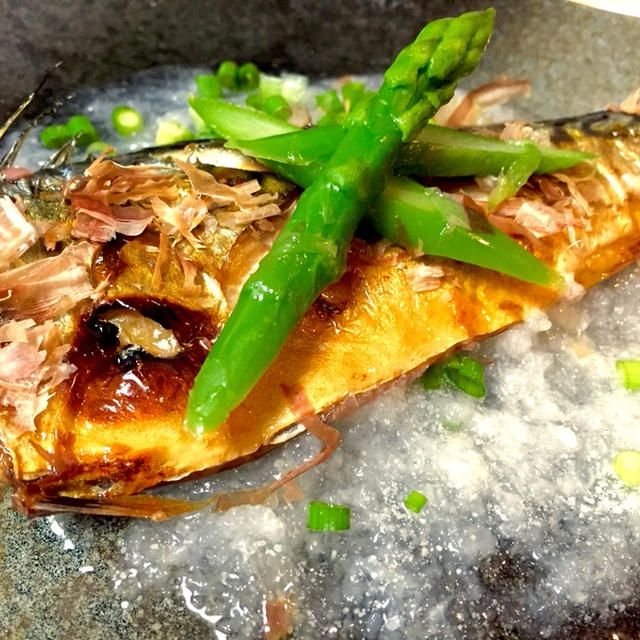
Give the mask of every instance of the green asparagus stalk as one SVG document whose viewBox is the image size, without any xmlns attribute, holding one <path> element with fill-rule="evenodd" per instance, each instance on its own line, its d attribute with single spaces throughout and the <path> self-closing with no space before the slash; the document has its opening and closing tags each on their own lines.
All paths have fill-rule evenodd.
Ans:
<svg viewBox="0 0 640 640">
<path fill-rule="evenodd" d="M 493 24 L 493 9 L 434 21 L 426 26 L 415 41 L 401 52 L 386 72 L 380 90 L 357 107 L 344 122 L 345 135 L 319 176 L 303 193 L 296 209 L 268 253 L 243 288 L 237 303 L 197 376 L 189 398 L 185 419 L 186 426 L 197 434 L 216 429 L 245 397 L 277 355 L 287 336 L 322 290 L 340 277 L 346 267 L 346 255 L 353 232 L 365 211 L 382 192 L 397 149 L 412 137 L 439 106 L 452 97 L 458 79 L 473 70 L 488 40 Z"/>
<path fill-rule="evenodd" d="M 466 210 L 462 205 L 443 194 L 439 189 L 432 187 L 428 188 L 406 178 L 397 177 L 388 181 L 387 186 L 376 202 L 370 216 L 373 226 L 378 233 L 392 242 L 408 249 L 415 248 L 429 255 L 451 258 L 493 270 L 530 282 L 560 288 L 564 283 L 562 276 L 524 249 L 510 237 L 488 223 L 485 217 Z"/>
<path fill-rule="evenodd" d="M 407 178 L 389 178 L 384 191 L 368 212 L 368 219 L 379 234 L 394 243 L 409 249 L 418 249 L 428 254 L 457 260 L 492 270 L 543 286 L 561 286 L 562 282 L 556 272 L 486 220 L 477 220 L 473 228 L 459 224 L 469 215 L 462 205 L 446 197 L 436 189 L 426 189 Z M 561 151 L 546 156 L 545 166 L 560 169 L 583 160 L 585 155 L 579 152 L 540 148 L 529 142 L 517 144 L 426 124 L 417 137 L 430 146 L 420 159 L 442 175 L 466 175 L 471 170 L 477 170 L 479 175 L 496 174 L 503 171 L 494 192 L 501 199 L 514 192 L 523 184 L 547 152 Z M 291 124 L 281 123 L 282 134 L 248 140 L 232 145 L 259 159 L 279 174 L 306 188 L 312 183 L 343 136 L 341 127 L 327 127 L 290 131 Z M 228 118 L 228 107 L 222 114 L 210 101 L 206 103 L 208 120 L 221 127 L 232 138 L 250 132 L 255 137 L 265 124 L 273 131 L 272 122 L 263 122 L 262 113 L 255 117 L 245 108 L 232 105 L 233 119 Z M 401 149 L 394 165 L 396 171 L 401 170 L 405 149 L 414 146 L 413 141 Z M 415 148 L 408 156 L 413 164 L 417 161 Z M 420 173 L 427 173 L 421 166 Z"/>
<path fill-rule="evenodd" d="M 489 198 L 489 209 L 493 210 L 506 198 L 516 194 L 532 174 L 539 174 L 562 170 L 594 157 L 589 153 L 546 147 L 540 147 L 529 141 L 507 141 L 434 125 L 426 125 L 410 143 L 402 147 L 394 164 L 394 174 L 436 177 L 498 176 L 497 184 Z M 250 140 L 229 139 L 226 146 L 240 150 L 246 154 L 260 159 L 273 167 L 286 165 L 285 174 L 297 182 L 320 168 L 338 144 L 343 134 L 341 127 L 333 126 L 286 132 L 269 137 L 255 137 Z M 226 127 L 227 132 L 231 133 L 231 127 Z"/>
<path fill-rule="evenodd" d="M 514 162 L 531 153 L 530 149 L 535 148 L 539 154 L 539 161 L 535 166 L 532 173 L 542 174 L 565 169 L 585 160 L 593 158 L 593 154 L 570 150 L 539 146 L 529 142 L 503 140 L 466 131 L 428 124 L 416 136 L 411 142 L 403 147 L 396 162 L 396 172 L 405 175 L 426 175 L 434 177 L 479 176 L 499 175 L 507 170 Z"/>
<path fill-rule="evenodd" d="M 394 164 L 394 173 L 401 175 L 412 175 L 436 177 L 456 177 L 500 175 L 525 156 L 530 155 L 531 144 L 537 150 L 540 159 L 531 173 L 542 174 L 563 170 L 594 157 L 591 153 L 535 145 L 528 141 L 510 141 L 427 123 L 411 141 L 400 149 Z M 203 120 L 222 137 L 228 139 L 227 146 L 238 149 L 251 156 L 269 161 L 298 166 L 314 165 L 320 167 L 328 160 L 344 135 L 342 126 L 329 126 L 300 129 L 291 124 L 255 110 L 217 100 L 191 98 L 190 104 Z"/>
</svg>

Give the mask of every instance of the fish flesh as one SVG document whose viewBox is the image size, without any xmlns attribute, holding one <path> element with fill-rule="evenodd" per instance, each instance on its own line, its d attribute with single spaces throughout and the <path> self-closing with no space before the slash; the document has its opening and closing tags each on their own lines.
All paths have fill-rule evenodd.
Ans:
<svg viewBox="0 0 640 640">
<path fill-rule="evenodd" d="M 182 427 L 187 395 L 199 367 L 233 307 L 242 284 L 269 247 L 296 202 L 299 190 L 255 161 L 214 144 L 190 145 L 113 159 L 102 156 L 87 166 L 66 166 L 1 183 L 0 208 L 0 479 L 13 487 L 15 508 L 33 516 L 62 510 L 163 517 L 160 502 L 147 508 L 140 492 L 160 484 L 234 466 L 274 448 L 303 431 L 289 389 L 301 388 L 316 413 L 331 421 L 396 382 L 412 380 L 431 363 L 524 320 L 563 297 L 572 297 L 630 264 L 640 253 L 640 118 L 622 113 L 603 112 L 518 129 L 518 134 L 596 154 L 596 159 L 558 174 L 532 177 L 519 193 L 490 214 L 489 220 L 559 271 L 568 283 L 563 291 L 527 283 L 457 261 L 412 254 L 379 240 L 353 239 L 345 275 L 320 295 L 255 388 L 217 431 L 196 437 Z M 481 180 L 451 181 L 438 185 L 469 206 L 478 224 L 486 224 L 483 207 L 491 185 Z M 493 133 L 513 135 L 513 124 Z"/>
</svg>

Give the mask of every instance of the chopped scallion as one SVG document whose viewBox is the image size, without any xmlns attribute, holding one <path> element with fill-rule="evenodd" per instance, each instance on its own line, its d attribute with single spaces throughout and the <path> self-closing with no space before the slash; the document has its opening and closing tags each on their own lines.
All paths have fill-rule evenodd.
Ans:
<svg viewBox="0 0 640 640">
<path fill-rule="evenodd" d="M 349 529 L 350 525 L 350 508 L 346 506 L 334 504 L 328 504 L 324 502 L 314 501 L 309 503 L 308 508 L 308 521 L 307 525 L 310 530 L 321 531 L 336 531 Z"/>
<path fill-rule="evenodd" d="M 144 121 L 142 115 L 131 106 L 121 105 L 114 108 L 112 112 L 112 123 L 115 130 L 120 136 L 128 136 L 140 132 L 144 127 Z"/>
<path fill-rule="evenodd" d="M 252 93 L 247 96 L 245 100 L 245 104 L 255 109 L 262 110 L 265 98 L 262 94 L 258 93 Z"/>
<path fill-rule="evenodd" d="M 87 157 L 93 156 L 97 156 L 101 154 L 110 149 L 112 149 L 108 155 L 115 155 L 115 151 L 113 150 L 112 146 L 105 142 L 99 140 L 89 144 L 86 150 L 87 154 Z"/>
<path fill-rule="evenodd" d="M 420 379 L 423 386 L 426 390 L 436 390 L 442 388 L 446 381 L 446 365 L 443 363 L 436 363 L 429 366 L 429 367 L 423 374 Z"/>
<path fill-rule="evenodd" d="M 190 129 L 181 123 L 172 120 L 168 120 L 160 123 L 157 128 L 155 140 L 155 145 L 167 145 L 194 139 L 194 134 Z"/>
<path fill-rule="evenodd" d="M 626 485 L 630 487 L 640 486 L 640 451 L 632 450 L 625 450 L 620 452 L 614 457 L 613 464 L 614 471 L 620 480 Z"/>
<path fill-rule="evenodd" d="M 347 115 L 367 94 L 363 83 L 355 82 L 348 82 L 343 85 L 341 90 L 342 96 L 342 101 L 335 90 L 331 89 L 323 93 L 316 96 L 316 105 L 325 113 L 317 122 L 318 126 L 340 125 L 343 123 Z"/>
<path fill-rule="evenodd" d="M 67 126 L 60 124 L 56 124 L 44 128 L 40 133 L 40 140 L 45 147 L 51 149 L 56 149 L 61 147 L 73 137 Z"/>
<path fill-rule="evenodd" d="M 343 105 L 334 88 L 327 91 L 316 96 L 316 105 L 326 114 L 336 114 L 342 112 L 344 109 Z"/>
<path fill-rule="evenodd" d="M 479 398 L 485 396 L 484 375 L 484 369 L 483 365 L 472 357 L 456 354 L 452 358 L 447 365 L 446 370 L 446 374 L 450 381 L 461 390 L 469 395 Z"/>
<path fill-rule="evenodd" d="M 616 366 L 622 378 L 622 381 L 625 387 L 630 390 L 636 390 L 640 389 L 640 360 L 617 360 Z"/>
<path fill-rule="evenodd" d="M 291 108 L 284 97 L 276 95 L 266 98 L 262 104 L 262 110 L 268 114 L 274 116 L 283 120 L 287 120 L 291 115 Z"/>
<path fill-rule="evenodd" d="M 279 95 L 265 96 L 259 92 L 248 95 L 245 101 L 246 105 L 264 112 L 281 120 L 286 120 L 290 117 L 292 112 L 289 104 L 284 97 Z"/>
<path fill-rule="evenodd" d="M 77 146 L 86 147 L 99 139 L 99 135 L 91 121 L 87 116 L 81 115 L 74 115 L 67 121 L 67 127 L 72 137 L 76 138 Z"/>
<path fill-rule="evenodd" d="M 237 74 L 237 80 L 238 88 L 242 91 L 252 91 L 258 87 L 260 79 L 260 72 L 258 68 L 255 64 L 249 62 L 241 65 L 238 69 Z"/>
<path fill-rule="evenodd" d="M 342 86 L 341 90 L 344 106 L 344 111 L 349 112 L 365 95 L 365 87 L 363 83 L 357 82 L 347 82 Z"/>
<path fill-rule="evenodd" d="M 425 495 L 418 491 L 413 491 L 408 494 L 404 501 L 404 504 L 407 509 L 416 513 L 419 513 L 426 504 L 428 500 Z"/>
<path fill-rule="evenodd" d="M 203 74 L 199 75 L 196 75 L 194 79 L 198 96 L 204 98 L 220 98 L 222 95 L 222 88 L 220 80 L 215 74 Z"/>
<path fill-rule="evenodd" d="M 444 363 L 431 364 L 421 377 L 421 383 L 426 390 L 433 390 L 441 388 L 448 380 L 461 390 L 469 395 L 479 398 L 485 396 L 484 375 L 484 368 L 482 364 L 470 356 L 455 354 L 450 360 Z"/>
<path fill-rule="evenodd" d="M 284 73 L 277 77 L 261 73 L 259 81 L 259 93 L 265 98 L 275 95 L 280 95 L 290 103 L 297 103 L 301 101 L 307 93 L 308 87 L 308 78 L 302 75 Z"/>
<path fill-rule="evenodd" d="M 222 87 L 231 91 L 236 91 L 238 88 L 238 65 L 234 61 L 228 60 L 221 63 L 218 68 L 216 74 Z"/>
</svg>

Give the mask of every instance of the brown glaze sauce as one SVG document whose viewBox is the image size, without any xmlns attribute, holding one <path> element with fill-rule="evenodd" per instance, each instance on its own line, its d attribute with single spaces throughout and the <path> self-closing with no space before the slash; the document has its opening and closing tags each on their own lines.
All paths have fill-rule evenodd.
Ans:
<svg viewBox="0 0 640 640">
<path fill-rule="evenodd" d="M 312 304 L 311 310 L 319 319 L 323 323 L 333 322 L 352 304 L 358 293 L 359 288 L 363 286 L 362 267 L 367 264 L 368 244 L 357 238 L 353 240 L 347 256 L 347 267 L 340 279 L 324 289 Z"/>
<path fill-rule="evenodd" d="M 68 387 L 68 406 L 73 415 L 116 425 L 129 420 L 160 417 L 183 412 L 192 383 L 219 329 L 210 315 L 203 311 L 193 310 L 165 300 L 141 296 L 122 298 L 100 305 L 81 317 L 72 348 L 67 360 L 78 368 Z M 172 331 L 182 348 L 182 352 L 172 359 L 157 358 L 138 350 L 121 350 L 114 325 L 100 319 L 102 314 L 112 309 L 132 309 L 158 322 L 164 327 Z"/>
</svg>

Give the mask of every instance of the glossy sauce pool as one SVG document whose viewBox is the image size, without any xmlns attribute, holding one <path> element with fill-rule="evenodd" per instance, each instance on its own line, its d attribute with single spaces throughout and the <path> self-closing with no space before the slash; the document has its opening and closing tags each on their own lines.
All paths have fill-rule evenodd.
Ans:
<svg viewBox="0 0 640 640">
<path fill-rule="evenodd" d="M 128 416 L 161 416 L 167 413 L 184 412 L 188 393 L 198 371 L 218 330 L 208 314 L 165 301 L 148 298 L 131 296 L 117 299 L 108 304 L 102 305 L 80 319 L 79 328 L 67 360 L 77 367 L 77 372 L 70 384 L 69 407 L 73 415 L 85 417 L 89 421 L 108 422 Z M 172 332 L 183 350 L 171 359 L 154 358 L 148 354 L 123 350 L 114 334 L 105 328 L 114 326 L 101 319 L 102 314 L 119 309 L 133 310 L 153 320 Z"/>
</svg>

